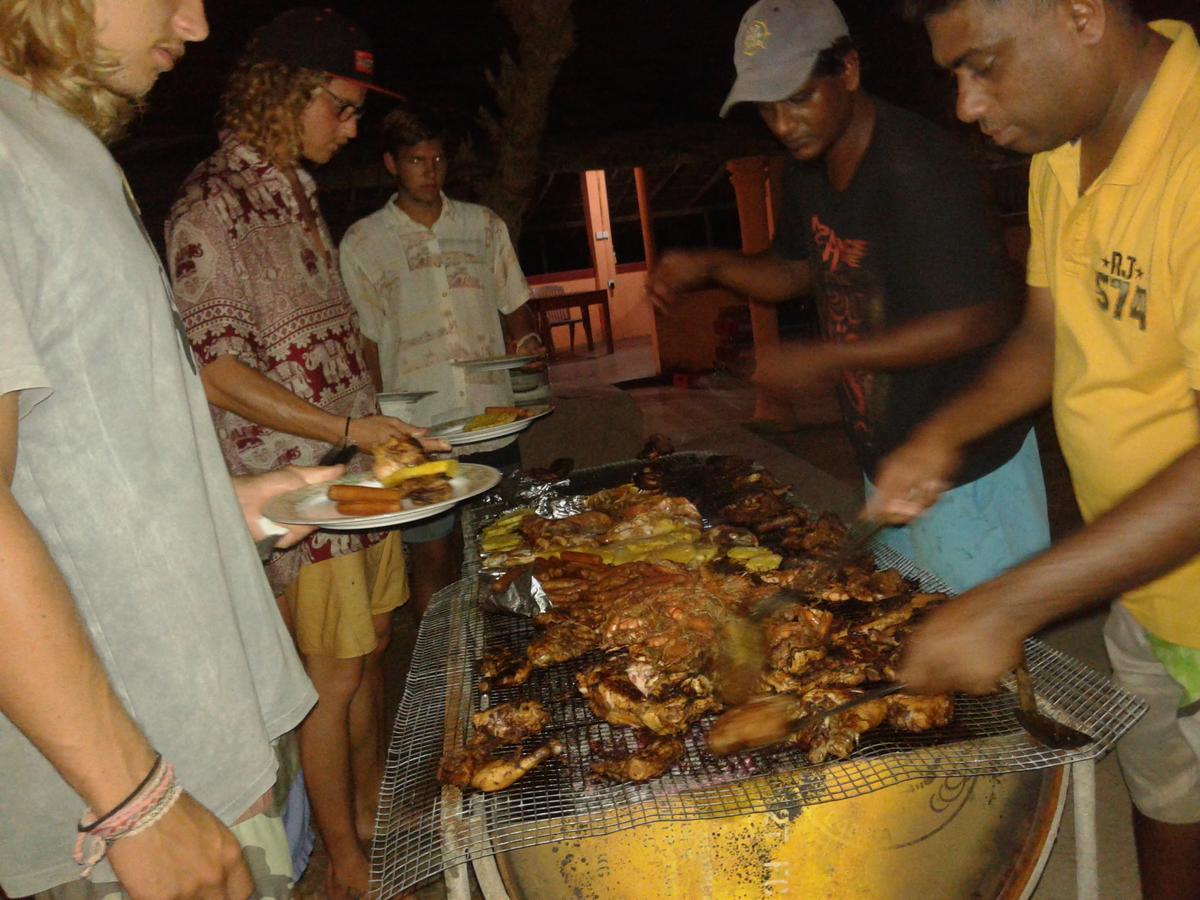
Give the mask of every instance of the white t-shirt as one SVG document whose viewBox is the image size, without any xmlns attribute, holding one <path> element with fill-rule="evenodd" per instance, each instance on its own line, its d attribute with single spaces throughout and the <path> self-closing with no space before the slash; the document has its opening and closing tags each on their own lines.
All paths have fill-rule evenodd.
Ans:
<svg viewBox="0 0 1200 900">
<path fill-rule="evenodd" d="M 233 822 L 275 781 L 275 763 L 270 741 L 294 727 L 316 699 L 275 606 L 223 463 L 205 398 L 158 260 L 126 196 L 122 174 L 107 150 L 88 130 L 50 101 L 0 77 L 0 394 L 20 391 L 18 449 L 13 494 L 45 543 L 64 577 L 119 698 L 192 795 L 226 822 Z M 71 852 L 83 803 L 8 720 L 0 716 L 0 884 L 12 897 L 30 894 L 79 877 Z M 98 881 L 115 880 L 106 863 L 92 875 Z"/>
<path fill-rule="evenodd" d="M 358 313 L 362 334 L 378 345 L 384 391 L 437 391 L 405 409 L 405 420 L 424 427 L 476 414 L 489 405 L 512 405 L 513 399 L 508 371 L 476 373 L 452 364 L 455 359 L 476 359 L 504 355 L 505 345 L 499 314 L 513 312 L 527 301 L 530 294 L 504 222 L 488 208 L 443 197 L 442 213 L 431 229 L 419 224 L 396 206 L 394 195 L 381 209 L 352 225 L 340 245 L 340 265 L 347 290 Z M 512 438 L 468 447 L 472 453 L 511 443 Z"/>
</svg>

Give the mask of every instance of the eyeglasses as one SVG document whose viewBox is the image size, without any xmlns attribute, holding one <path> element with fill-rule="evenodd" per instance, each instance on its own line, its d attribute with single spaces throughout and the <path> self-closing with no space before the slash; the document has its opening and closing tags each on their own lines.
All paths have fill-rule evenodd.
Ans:
<svg viewBox="0 0 1200 900">
<path fill-rule="evenodd" d="M 363 107 L 348 101 L 338 95 L 326 87 L 321 87 L 321 90 L 331 98 L 336 105 L 337 110 L 335 115 L 339 122 L 345 123 L 351 120 L 356 120 L 360 119 L 363 113 Z"/>
</svg>

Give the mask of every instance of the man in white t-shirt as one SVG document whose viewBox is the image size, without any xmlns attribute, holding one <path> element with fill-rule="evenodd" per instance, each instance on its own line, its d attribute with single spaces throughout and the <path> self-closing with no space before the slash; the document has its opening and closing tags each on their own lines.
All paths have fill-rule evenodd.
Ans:
<svg viewBox="0 0 1200 900">
<path fill-rule="evenodd" d="M 445 129 L 432 113 L 402 105 L 383 120 L 384 164 L 395 180 L 396 192 L 381 209 L 352 225 L 340 245 L 340 265 L 347 290 L 359 316 L 367 359 L 381 391 L 434 391 L 406 409 L 405 420 L 425 427 L 480 413 L 487 406 L 513 404 L 508 371 L 478 372 L 453 364 L 453 360 L 486 358 L 512 353 L 543 351 L 533 312 L 525 305 L 530 294 L 504 221 L 484 206 L 449 199 L 443 192 L 447 174 Z M 413 554 L 412 603 L 423 612 L 432 593 L 452 580 L 456 562 L 449 535 L 455 518 L 452 513 L 403 532 Z M 519 462 L 514 436 L 469 446 L 471 460 L 507 468 Z"/>
</svg>

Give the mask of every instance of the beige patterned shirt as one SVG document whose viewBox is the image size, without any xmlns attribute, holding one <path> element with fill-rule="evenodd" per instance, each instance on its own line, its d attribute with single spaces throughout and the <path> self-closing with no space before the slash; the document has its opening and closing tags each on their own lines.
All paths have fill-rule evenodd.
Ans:
<svg viewBox="0 0 1200 900">
<path fill-rule="evenodd" d="M 443 211 L 432 229 L 415 222 L 390 199 L 384 207 L 350 227 L 340 246 L 341 270 L 351 300 L 358 312 L 362 334 L 378 345 L 384 391 L 432 390 L 438 392 L 407 407 L 407 420 L 420 425 L 431 425 L 480 413 L 487 405 L 511 405 L 513 400 L 508 371 L 479 373 L 452 364 L 453 360 L 502 356 L 506 349 L 499 315 L 510 313 L 526 303 L 530 293 L 503 220 L 487 208 L 443 197 Z M 512 438 L 465 447 L 468 452 L 480 452 L 509 444 Z"/>
</svg>

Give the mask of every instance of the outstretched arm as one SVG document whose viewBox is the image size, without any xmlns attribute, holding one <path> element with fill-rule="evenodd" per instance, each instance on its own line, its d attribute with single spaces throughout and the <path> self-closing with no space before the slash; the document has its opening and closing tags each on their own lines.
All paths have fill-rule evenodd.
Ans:
<svg viewBox="0 0 1200 900">
<path fill-rule="evenodd" d="M 301 398 L 259 372 L 230 356 L 223 356 L 204 366 L 200 374 L 209 402 L 246 419 L 277 431 L 334 444 L 341 442 L 347 430 L 346 421 Z M 392 437 L 424 434 L 425 429 L 418 428 L 393 417 L 376 415 L 356 418 L 349 423 L 348 439 L 361 449 L 368 450 Z M 445 450 L 449 447 L 440 441 L 422 441 L 429 450 Z"/>
<path fill-rule="evenodd" d="M 1015 303 L 1005 299 L 967 307 L 933 313 L 855 342 L 810 342 L 785 345 L 759 359 L 754 378 L 756 382 L 781 391 L 793 390 L 819 380 L 832 377 L 845 370 L 889 370 L 931 365 L 955 358 L 994 343 L 1012 328 L 1016 316 Z"/>
<path fill-rule="evenodd" d="M 123 801 L 151 770 L 155 753 L 116 697 L 53 560 L 10 490 L 17 459 L 18 395 L 14 392 L 0 396 L 0 621 L 0 711 L 41 752 L 88 807 L 102 815 Z M 206 893 L 246 897 L 253 886 L 234 836 L 204 808 L 184 795 L 162 820 L 144 832 L 114 843 L 109 857 L 121 882 L 133 896 L 194 896 Z"/>
<path fill-rule="evenodd" d="M 722 287 L 764 303 L 779 303 L 807 294 L 812 287 L 808 262 L 787 260 L 770 251 L 749 256 L 732 250 L 711 249 L 694 251 L 671 251 L 663 254 L 658 263 L 647 275 L 645 297 L 661 311 L 666 312 L 686 294 L 707 288 Z"/>
<path fill-rule="evenodd" d="M 899 677 L 919 692 L 957 689 L 981 693 L 993 689 L 1001 676 L 1015 666 L 1021 641 L 1052 621 L 1157 578 L 1200 553 L 1200 445 L 1189 450 L 1149 482 L 1095 522 L 1026 563 L 962 595 L 938 611 L 913 634 Z"/>
</svg>

